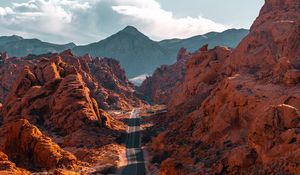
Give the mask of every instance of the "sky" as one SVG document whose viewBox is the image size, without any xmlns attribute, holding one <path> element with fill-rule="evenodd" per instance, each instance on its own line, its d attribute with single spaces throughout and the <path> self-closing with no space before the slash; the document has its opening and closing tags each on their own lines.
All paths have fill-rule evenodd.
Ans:
<svg viewBox="0 0 300 175">
<path fill-rule="evenodd" d="M 63 44 L 64 43 L 73 42 L 77 44 L 85 44 L 101 40 L 123 29 L 128 25 L 134 26 L 153 40 L 159 40 L 173 38 L 185 38 L 213 31 L 220 32 L 230 28 L 244 28 L 249 29 L 251 25 L 259 13 L 259 11 L 265 0 L 184 0 L 85 0 L 0 0 L 0 36 L 16 34 L 26 38 L 38 38 L 44 41 Z"/>
</svg>

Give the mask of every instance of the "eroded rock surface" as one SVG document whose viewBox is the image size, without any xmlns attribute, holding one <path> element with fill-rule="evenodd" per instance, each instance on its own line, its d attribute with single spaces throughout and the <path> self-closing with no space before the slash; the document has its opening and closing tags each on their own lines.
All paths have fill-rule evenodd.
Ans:
<svg viewBox="0 0 300 175">
<path fill-rule="evenodd" d="M 117 122 L 104 110 L 111 109 L 131 110 L 135 106 L 143 104 L 134 94 L 133 86 L 127 79 L 124 71 L 116 60 L 105 58 L 92 58 L 88 55 L 81 57 L 76 57 L 68 50 L 60 54 L 49 54 L 37 56 L 31 55 L 25 58 L 6 58 L 0 62 L 0 99 L 1 103 L 0 110 L 0 150 L 7 156 L 11 163 L 7 169 L 3 168 L 3 171 L 20 173 L 24 171 L 16 167 L 21 167 L 32 172 L 46 171 L 56 174 L 76 174 L 80 173 L 87 174 L 97 170 L 92 166 L 105 167 L 107 161 L 115 166 L 118 158 L 118 154 L 111 160 L 104 156 L 109 156 L 110 152 L 118 152 L 121 146 L 116 143 L 116 139 L 124 132 L 119 129 Z M 114 145 L 114 148 L 105 148 L 106 145 Z M 101 156 L 93 158 L 93 153 Z M 84 150 L 86 155 L 79 154 Z M 102 162 L 96 161 L 103 158 Z"/>
<path fill-rule="evenodd" d="M 1 147 L 8 157 L 19 166 L 31 170 L 40 170 L 45 169 L 49 170 L 59 168 L 73 169 L 76 167 L 77 161 L 76 157 L 70 153 L 61 149 L 57 144 L 53 142 L 50 138 L 43 135 L 38 128 L 28 122 L 27 120 L 22 119 L 3 125 L 1 128 L 1 140 L 4 144 Z"/>
<path fill-rule="evenodd" d="M 171 97 L 171 93 L 176 84 L 183 81 L 185 75 L 186 69 L 186 64 L 187 60 L 191 57 L 191 54 L 184 48 L 182 48 L 179 52 L 177 56 L 177 62 L 174 64 L 169 66 L 167 65 L 163 65 L 159 68 L 155 70 L 155 71 L 151 77 L 147 77 L 145 81 L 144 81 L 139 89 L 142 94 L 146 96 L 150 97 L 151 100 L 156 103 L 165 104 L 168 102 Z"/>
<path fill-rule="evenodd" d="M 23 169 L 19 168 L 17 168 L 15 164 L 10 161 L 9 160 L 7 155 L 2 152 L 0 152 L 0 174 L 3 175 L 27 175 L 31 174 L 27 171 Z"/>
<path fill-rule="evenodd" d="M 154 155 L 153 163 L 159 163 L 160 174 L 299 174 L 300 132 L 299 98 L 300 94 L 299 81 L 299 48 L 299 25 L 300 17 L 299 10 L 300 0 L 279 1 L 267 0 L 265 4 L 247 36 L 232 53 L 225 48 L 218 47 L 212 50 L 200 52 L 198 57 L 194 56 L 187 62 L 187 72 L 183 82 L 174 87 L 173 97 L 168 104 L 169 112 L 161 123 L 169 123 L 166 130 L 153 139 L 150 150 Z"/>
</svg>

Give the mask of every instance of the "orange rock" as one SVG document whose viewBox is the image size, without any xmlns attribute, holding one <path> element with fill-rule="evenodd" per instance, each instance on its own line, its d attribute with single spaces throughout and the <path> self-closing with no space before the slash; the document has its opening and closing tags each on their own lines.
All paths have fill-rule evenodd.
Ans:
<svg viewBox="0 0 300 175">
<path fill-rule="evenodd" d="M 300 174 L 300 157 L 299 135 L 300 119 L 299 112 L 300 106 L 299 71 L 300 60 L 299 23 L 300 17 L 298 0 L 277 1 L 273 0 L 267 0 L 256 20 L 252 26 L 249 34 L 232 53 L 228 49 L 222 48 L 196 53 L 187 63 L 186 75 L 183 82 L 173 87 L 172 97 L 168 105 L 168 113 L 161 123 L 168 123 L 167 127 L 163 133 L 154 138 L 150 148 L 151 153 L 155 156 L 165 152 L 168 153 L 160 167 L 160 173 L 170 172 L 174 174 L 181 174 L 180 169 L 187 170 L 186 174 Z M 181 169 L 174 168 L 174 163 L 182 165 Z"/>
<path fill-rule="evenodd" d="M 188 59 L 190 59 L 191 55 L 185 48 L 181 48 L 177 56 L 177 61 L 175 64 L 168 66 L 163 64 L 160 68 L 156 69 L 152 76 L 147 78 L 142 84 L 139 90 L 142 94 L 149 97 L 156 103 L 160 103 L 164 104 L 168 103 L 169 99 L 171 98 L 171 94 L 173 90 L 177 83 L 179 83 L 183 81 L 186 70 L 186 63 Z"/>
<path fill-rule="evenodd" d="M 5 143 L 2 148 L 9 157 L 11 161 L 12 159 L 18 166 L 23 167 L 29 169 L 33 169 L 37 170 L 46 169 L 48 170 L 63 167 L 68 169 L 72 169 L 76 167 L 77 160 L 75 156 L 63 150 L 49 138 L 45 136 L 40 132 L 38 128 L 32 125 L 26 120 L 18 120 L 4 125 L 1 130 L 1 134 L 5 133 Z"/>
<path fill-rule="evenodd" d="M 185 170 L 182 164 L 178 163 L 173 159 L 168 159 L 166 160 L 162 163 L 162 167 L 159 173 L 159 175 L 181 175 L 189 173 L 187 170 Z"/>
<path fill-rule="evenodd" d="M 133 85 L 129 83 L 122 68 L 118 62 L 112 59 L 98 59 L 76 57 L 68 50 L 60 54 L 51 54 L 40 56 L 29 56 L 26 58 L 9 58 L 4 64 L 0 63 L 0 81 L 0 102 L 4 102 L 0 112 L 0 124 L 3 125 L 0 129 L 0 149 L 8 155 L 10 160 L 22 167 L 32 171 L 36 171 L 47 170 L 59 174 L 69 174 L 74 172 L 65 169 L 77 169 L 78 162 L 75 156 L 61 149 L 50 137 L 60 145 L 77 148 L 82 147 L 99 147 L 113 142 L 121 133 L 112 130 L 111 116 L 102 109 L 121 109 L 126 110 L 143 103 L 134 95 Z"/>
<path fill-rule="evenodd" d="M 293 70 L 289 70 L 285 73 L 284 78 L 284 80 L 283 80 L 286 85 L 295 85 L 299 83 L 300 83 L 300 70 L 295 70 L 295 69 Z"/>
<path fill-rule="evenodd" d="M 19 168 L 17 168 L 15 164 L 10 161 L 9 160 L 7 155 L 2 152 L 0 152 L 0 175 L 27 175 L 31 174 L 27 171 L 23 169 Z"/>
<path fill-rule="evenodd" d="M 20 74 L 22 74 L 25 66 L 25 70 L 30 70 L 37 80 L 34 84 L 45 84 L 45 82 L 62 78 L 69 74 L 74 74 L 78 73 L 83 77 L 83 81 L 90 90 L 91 95 L 103 109 L 124 109 L 128 110 L 135 106 L 142 104 L 142 102 L 135 96 L 132 84 L 127 80 L 124 70 L 121 67 L 118 61 L 106 58 L 97 58 L 93 59 L 87 55 L 81 58 L 73 55 L 71 51 L 66 51 L 60 54 L 54 54 L 39 56 L 33 56 L 26 58 L 10 58 L 4 63 L 0 65 L 0 75 L 0 102 L 4 103 L 4 100 L 7 96 L 9 91 Z M 24 87 L 28 81 L 24 79 Z M 116 100 L 112 100 L 112 98 L 117 98 Z"/>
</svg>

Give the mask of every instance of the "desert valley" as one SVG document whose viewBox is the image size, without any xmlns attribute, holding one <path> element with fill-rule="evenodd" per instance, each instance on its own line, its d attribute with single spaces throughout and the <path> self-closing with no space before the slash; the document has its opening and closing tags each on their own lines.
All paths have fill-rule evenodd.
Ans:
<svg viewBox="0 0 300 175">
<path fill-rule="evenodd" d="M 129 26 L 101 41 L 85 45 L 67 44 L 55 44 L 37 39 L 26 39 L 16 35 L 0 37 L 0 175 L 51 175 L 88 175 L 113 174 L 136 175 L 238 175 L 250 174 L 257 175 L 300 175 L 300 0 L 266 0 L 250 29 L 227 29 L 222 32 L 212 32 L 183 39 L 168 39 L 156 41 L 145 35 L 135 27 Z"/>
</svg>

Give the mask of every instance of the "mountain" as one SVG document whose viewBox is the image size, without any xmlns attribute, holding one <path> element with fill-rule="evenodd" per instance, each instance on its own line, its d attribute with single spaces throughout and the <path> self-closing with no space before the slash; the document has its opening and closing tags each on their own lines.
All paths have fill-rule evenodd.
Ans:
<svg viewBox="0 0 300 175">
<path fill-rule="evenodd" d="M 133 27 L 129 26 L 121 31 L 101 41 L 84 46 L 78 46 L 73 49 L 74 53 L 78 55 L 83 55 L 87 53 L 93 56 L 112 57 L 118 59 L 125 70 L 128 77 L 131 78 L 146 73 L 152 73 L 153 70 L 163 64 L 168 64 L 172 62 L 172 58 L 171 58 L 166 50 L 160 46 L 157 42 L 153 41 Z"/>
<path fill-rule="evenodd" d="M 177 54 L 181 47 L 186 47 L 190 51 L 196 51 L 202 44 L 207 44 L 211 47 L 218 45 L 222 45 L 235 48 L 242 38 L 248 34 L 248 30 L 244 29 L 231 29 L 221 33 L 213 32 L 185 39 L 175 39 L 165 40 L 157 42 L 150 39 L 135 28 L 131 26 L 127 26 L 125 29 L 99 42 L 73 48 L 74 53 L 78 55 L 83 55 L 87 53 L 93 56 L 108 57 L 112 57 L 119 60 L 124 68 L 128 77 L 131 78 L 146 74 L 152 74 L 156 68 L 164 64 L 171 64 L 175 63 Z"/>
<path fill-rule="evenodd" d="M 164 40 L 159 42 L 160 46 L 167 50 L 172 57 L 175 58 L 178 51 L 183 47 L 187 49 L 188 51 L 193 52 L 197 51 L 200 47 L 206 44 L 208 44 L 210 49 L 216 46 L 224 46 L 232 48 L 235 48 L 239 43 L 249 32 L 249 30 L 243 29 L 230 29 L 220 33 L 216 32 L 212 32 L 202 35 L 200 35 L 192 37 L 185 39 L 174 39 Z"/>
<path fill-rule="evenodd" d="M 1 36 L 0 39 L 0 45 L 2 45 L 12 42 L 16 42 L 22 40 L 23 40 L 23 38 L 19 36 L 15 35 L 11 35 L 13 36 Z"/>
<path fill-rule="evenodd" d="M 22 57 L 29 55 L 27 54 L 34 54 L 36 55 L 48 53 L 58 53 L 68 49 L 71 49 L 76 46 L 74 43 L 70 43 L 62 45 L 49 43 L 48 42 L 44 42 L 38 39 L 25 39 L 19 36 L 14 35 L 12 36 L 6 36 L 0 37 L 0 52 L 9 52 L 7 53 L 11 56 Z"/>
<path fill-rule="evenodd" d="M 165 64 L 169 65 L 176 62 L 176 56 L 181 47 L 185 47 L 188 51 L 193 52 L 195 51 L 204 44 L 208 44 L 210 49 L 211 48 L 218 45 L 221 45 L 233 48 L 248 34 L 248 30 L 244 29 L 232 29 L 219 33 L 215 32 L 211 32 L 204 35 L 200 35 L 185 39 L 172 39 L 160 41 L 154 41 L 142 33 L 132 26 L 127 26 L 127 27 L 115 34 L 105 39 L 98 42 L 80 46 L 76 46 L 73 42 L 65 45 L 61 45 L 44 42 L 37 39 L 25 39 L 16 35 L 10 36 L 0 37 L 0 51 L 4 52 L 6 51 L 11 56 L 26 56 L 29 54 L 34 54 L 36 55 L 48 53 L 58 53 L 64 51 L 62 50 L 71 49 L 78 56 L 89 54 L 94 57 L 108 57 L 117 59 L 125 70 L 128 77 L 133 78 L 146 74 L 152 74 L 156 68 Z"/>
</svg>

